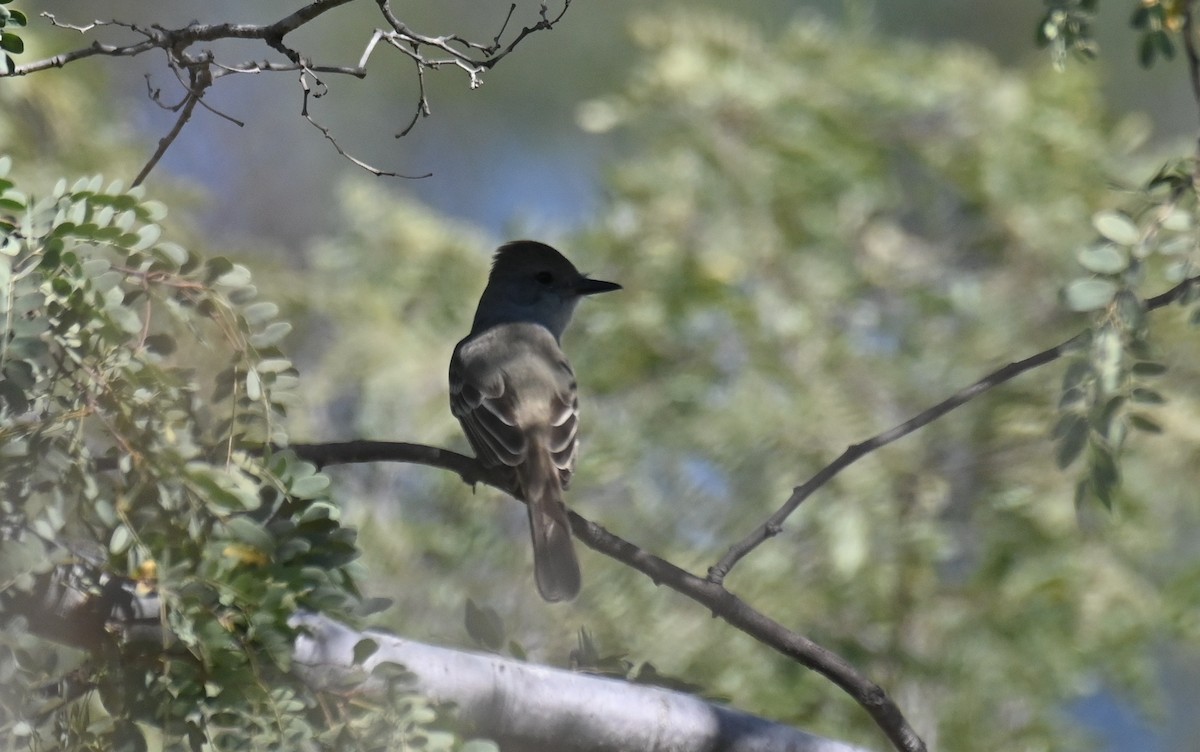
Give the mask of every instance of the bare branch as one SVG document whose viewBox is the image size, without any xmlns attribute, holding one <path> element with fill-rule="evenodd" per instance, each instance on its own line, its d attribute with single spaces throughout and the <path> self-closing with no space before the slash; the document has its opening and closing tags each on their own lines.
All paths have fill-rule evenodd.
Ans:
<svg viewBox="0 0 1200 752">
<path fill-rule="evenodd" d="M 418 100 L 416 109 L 409 123 L 400 131 L 395 136 L 396 139 L 402 138 L 408 134 L 415 126 L 420 118 L 430 116 L 431 112 L 429 104 L 426 96 L 424 76 L 424 66 L 421 62 L 416 62 L 419 91 Z"/>
<path fill-rule="evenodd" d="M 549 18 L 547 5 L 543 2 L 541 9 L 541 20 L 532 26 L 524 28 L 510 44 L 501 51 L 493 55 L 484 65 L 488 68 L 492 68 L 502 59 L 512 52 L 526 37 L 538 31 L 549 30 L 559 23 L 569 8 L 572 0 L 564 0 L 563 6 L 559 14 L 552 19 Z"/>
<path fill-rule="evenodd" d="M 810 496 L 844 469 L 864 456 L 913 432 L 989 390 L 1017 376 L 1053 361 L 1072 351 L 1088 334 L 1081 332 L 1059 344 L 1021 360 L 1003 366 L 907 421 L 860 443 L 850 446 L 837 458 L 795 489 L 785 503 L 769 518 L 743 539 L 731 547 L 718 563 L 709 569 L 708 580 L 719 585 L 738 562 L 765 541 L 779 533 L 785 520 Z M 1200 277 L 1193 277 L 1181 282 L 1166 292 L 1145 301 L 1147 311 L 1163 307 L 1181 298 L 1192 287 L 1200 284 Z"/>
<path fill-rule="evenodd" d="M 60 68 L 70 63 L 96 55 L 109 56 L 123 56 L 132 57 L 161 46 L 160 41 L 155 35 L 132 25 L 114 21 L 96 21 L 86 26 L 73 26 L 58 21 L 52 13 L 44 12 L 41 15 L 49 20 L 53 26 L 85 33 L 99 26 L 118 25 L 133 29 L 147 36 L 145 41 L 135 44 L 120 46 L 102 44 L 98 41 L 87 47 L 53 56 L 42 60 L 17 66 L 10 72 L 0 71 L 0 78 L 11 76 L 22 76 L 53 68 Z"/>
<path fill-rule="evenodd" d="M 215 115 L 222 118 L 239 127 L 244 127 L 245 123 L 238 119 L 213 107 L 200 98 L 197 103 Z"/>
<path fill-rule="evenodd" d="M 171 129 L 159 142 L 157 149 L 132 182 L 130 187 L 136 187 L 142 183 L 178 136 L 184 126 L 190 118 L 197 102 L 199 102 L 203 94 L 203 87 L 190 91 L 182 104 L 182 108 L 179 116 Z"/>
<path fill-rule="evenodd" d="M 308 110 L 308 103 L 310 94 L 315 98 L 323 97 L 324 91 L 314 92 L 307 81 L 310 76 L 318 87 L 325 88 L 323 82 L 309 71 L 305 70 L 301 75 L 299 79 L 304 93 L 301 112 L 302 117 L 321 132 L 324 136 L 334 147 L 338 154 L 354 164 L 377 176 L 387 176 L 408 179 L 420 179 L 428 177 L 433 173 L 427 173 L 423 175 L 411 176 L 380 169 L 346 152 L 333 136 L 330 130 L 313 119 Z"/>
<path fill-rule="evenodd" d="M 290 449 L 300 457 L 321 467 L 333 465 L 372 463 L 385 461 L 418 464 L 450 471 L 458 474 L 466 484 L 487 483 L 507 492 L 512 491 L 498 474 L 490 472 L 479 464 L 476 459 L 453 451 L 425 445 L 400 442 L 358 440 L 346 442 L 307 444 L 292 444 L 280 449 Z"/>
<path fill-rule="evenodd" d="M 190 79 L 204 68 L 205 88 L 213 81 L 237 73 L 300 71 L 303 93 L 302 116 L 328 139 L 343 158 L 375 175 L 414 179 L 410 176 L 377 168 L 348 153 L 325 127 L 312 118 L 308 109 L 308 96 L 321 97 L 326 87 L 315 74 L 339 74 L 365 78 L 368 60 L 381 39 L 411 58 L 417 66 L 419 93 L 414 115 L 397 137 L 407 135 L 430 110 L 423 72 L 452 64 L 467 73 L 471 89 L 482 85 L 481 73 L 490 68 L 532 32 L 551 28 L 565 16 L 571 0 L 565 0 L 562 10 L 552 19 L 543 2 L 540 22 L 525 28 L 500 53 L 501 40 L 516 9 L 512 4 L 501 27 L 490 44 L 473 43 L 458 35 L 428 36 L 409 29 L 392 11 L 389 0 L 375 0 L 392 31 L 374 30 L 356 66 L 318 65 L 283 43 L 285 36 L 329 11 L 354 0 L 315 0 L 270 24 L 217 23 L 203 24 L 196 22 L 173 30 L 157 25 L 145 27 L 115 20 L 76 25 L 60 21 L 50 12 L 41 13 L 54 27 L 86 34 L 104 26 L 121 26 L 145 38 L 135 44 L 109 45 L 97 41 L 86 47 L 0 72 L 0 77 L 23 75 L 58 67 L 96 55 L 130 57 L 155 49 L 162 49 L 186 92 L 179 105 L 185 111 L 136 180 L 139 184 L 158 162 L 198 104 L 221 117 L 242 127 L 242 122 L 209 106 L 191 83 L 185 83 L 181 71 L 186 70 Z M 213 51 L 188 52 L 193 45 L 230 39 L 259 40 L 286 57 L 288 62 L 265 60 L 230 65 L 218 61 Z M 448 54 L 447 58 L 428 59 L 422 48 L 432 48 Z M 149 98 L 162 106 L 161 92 L 152 88 L 147 80 Z M 469 56 L 472 49 L 488 57 L 477 60 Z M 316 94 L 309 85 L 308 77 L 322 90 Z"/>
</svg>

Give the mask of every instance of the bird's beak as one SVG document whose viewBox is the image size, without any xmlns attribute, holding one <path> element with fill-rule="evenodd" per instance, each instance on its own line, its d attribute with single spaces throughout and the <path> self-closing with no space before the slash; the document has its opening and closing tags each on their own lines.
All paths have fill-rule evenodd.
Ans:
<svg viewBox="0 0 1200 752">
<path fill-rule="evenodd" d="M 611 282 L 591 279 L 586 277 L 580 277 L 575 286 L 576 293 L 583 296 L 618 290 L 622 289 L 621 285 Z"/>
</svg>

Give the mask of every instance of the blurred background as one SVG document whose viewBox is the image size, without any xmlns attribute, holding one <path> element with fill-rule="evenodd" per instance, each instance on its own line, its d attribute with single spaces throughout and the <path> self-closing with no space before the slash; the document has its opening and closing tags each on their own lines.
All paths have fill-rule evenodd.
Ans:
<svg viewBox="0 0 1200 752">
<path fill-rule="evenodd" d="M 171 202 L 176 232 L 197 250 L 242 258 L 298 326 L 291 343 L 308 402 L 293 413 L 293 440 L 391 439 L 466 447 L 447 408 L 444 372 L 453 343 L 466 332 L 493 247 L 518 235 L 555 243 L 588 272 L 626 285 L 621 297 L 586 302 L 565 344 L 580 374 L 584 398 L 584 454 L 570 503 L 612 531 L 699 573 L 849 444 L 897 424 L 996 367 L 1059 342 L 1087 323 L 1058 306 L 1057 290 L 1076 273 L 1075 251 L 1092 237 L 1091 213 L 1121 203 L 1169 157 L 1191 153 L 1198 118 L 1179 60 L 1141 69 L 1128 21 L 1134 2 L 1102 2 L 1097 27 L 1101 58 L 1057 71 L 1033 41 L 1043 2 L 696 2 L 647 12 L 644 2 L 575 2 L 558 28 L 531 36 L 473 90 L 453 66 L 426 75 L 432 115 L 398 141 L 418 101 L 411 61 L 377 48 L 365 80 L 332 76 L 311 114 L 352 154 L 378 167 L 427 179 L 374 178 L 345 160 L 300 115 L 301 91 L 293 73 L 222 78 L 204 101 L 246 125 L 241 128 L 200 108 L 146 184 Z M 730 588 L 777 619 L 845 655 L 891 692 L 933 749 L 1192 750 L 1200 732 L 1193 710 L 1200 687 L 1200 558 L 1194 473 L 1200 417 L 1195 349 L 1164 347 L 1165 436 L 1131 440 L 1116 511 L 1072 503 L 1076 471 L 1056 469 L 1051 440 L 1061 365 L 1024 376 L 858 464 L 820 492 L 730 578 Z M 584 552 L 585 592 L 576 604 L 549 608 L 533 592 L 523 510 L 498 494 L 419 467 L 331 468 L 348 516 L 360 522 L 367 593 L 397 601 L 380 622 L 414 638 L 468 644 L 461 616 L 466 597 L 495 608 L 533 660 L 565 664 L 583 626 L 607 653 L 645 662 L 744 708 L 829 736 L 883 746 L 860 710 L 833 687 L 619 566 Z M 45 181 L 88 170 L 131 179 L 176 118 L 147 98 L 148 86 L 173 103 L 183 93 L 159 56 L 95 59 L 0 84 L 0 147 L 16 152 L 17 173 Z M 99 18 L 163 24 L 275 21 L 297 2 L 16 1 L 32 20 L 22 63 L 99 40 L 129 40 L 129 30 L 102 28 L 85 37 L 33 19 L 44 10 L 73 25 Z M 353 64 L 378 23 L 374 3 L 351 3 L 287 41 L 323 64 Z M 403 20 L 419 32 L 491 40 L 508 12 L 508 2 L 406 3 Z M 227 63 L 264 58 L 256 44 L 214 46 Z M 519 2 L 508 32 L 537 20 L 538 3 Z M 1163 343 L 1186 341 L 1182 323 L 1163 322 Z"/>
</svg>

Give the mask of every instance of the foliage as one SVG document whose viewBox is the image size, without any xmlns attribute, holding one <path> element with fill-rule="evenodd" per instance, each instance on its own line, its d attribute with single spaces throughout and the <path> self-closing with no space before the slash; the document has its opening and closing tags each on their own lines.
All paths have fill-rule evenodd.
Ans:
<svg viewBox="0 0 1200 752">
<path fill-rule="evenodd" d="M 774 617 L 846 655 L 891 692 L 936 749 L 1067 749 L 1081 741 L 1061 714 L 1062 703 L 1107 682 L 1152 700 L 1149 649 L 1165 638 L 1199 642 L 1200 565 L 1177 554 L 1198 528 L 1191 479 L 1200 404 L 1188 389 L 1200 368 L 1187 323 L 1171 309 L 1147 317 L 1136 300 L 1191 272 L 1195 201 L 1167 168 L 1143 191 L 1114 197 L 1108 183 L 1153 171 L 1131 155 L 1140 124 L 1108 121 L 1087 72 L 1009 71 L 971 49 L 918 47 L 804 18 L 770 35 L 722 16 L 678 12 L 634 21 L 642 57 L 627 88 L 579 108 L 584 129 L 623 132 L 631 153 L 609 176 L 610 205 L 593 228 L 554 242 L 591 271 L 626 284 L 620 299 L 585 303 L 566 342 L 583 389 L 583 456 L 569 503 L 610 529 L 699 573 L 784 499 L 792 486 L 853 443 L 898 423 L 997 366 L 1089 329 L 1073 360 L 1007 385 L 843 473 L 729 577 L 730 588 Z M 22 496 L 35 547 L 23 562 L 0 561 L 19 586 L 60 554 L 51 542 L 64 530 L 104 542 L 111 571 L 145 576 L 150 562 L 190 643 L 167 664 L 134 669 L 216 719 L 236 699 L 240 723 L 279 739 L 313 719 L 314 698 L 287 680 L 277 607 L 314 603 L 308 576 L 275 559 L 301 537 L 284 520 L 324 513 L 303 556 L 352 554 L 320 476 L 282 452 L 262 460 L 243 450 L 269 434 L 284 440 L 272 400 L 292 396 L 293 436 L 402 439 L 466 447 L 445 405 L 445 368 L 453 342 L 465 332 L 494 240 L 369 183 L 343 183 L 339 224 L 304 249 L 303 264 L 257 276 L 297 326 L 291 355 L 306 377 L 301 391 L 280 354 L 245 345 L 277 319 L 216 281 L 229 273 L 247 291 L 241 267 L 134 248 L 157 210 L 138 196 L 87 184 L 57 193 L 94 219 L 110 205 L 108 239 L 96 220 L 40 282 L 59 306 L 90 306 L 56 350 L 95 346 L 88 367 L 38 353 L 13 355 L 17 399 L 32 406 L 22 430 L 59 454 L 47 465 L 12 465 L 45 481 Z M 451 640 L 467 594 L 480 602 L 460 639 L 566 664 L 580 622 L 586 623 L 576 654 L 607 671 L 669 673 L 753 710 L 833 736 L 873 740 L 870 721 L 835 689 L 612 563 L 584 553 L 585 591 L 577 604 L 551 609 L 538 601 L 530 581 L 523 509 L 426 468 L 332 470 L 339 503 L 363 521 L 364 589 L 398 600 L 387 622 L 410 636 Z M 33 643 L 11 626 L 0 676 L 25 690 L 66 673 L 83 660 Z M 53 734 L 109 718 L 105 741 L 149 727 L 116 698 L 91 694 Z M 1047 39 L 1062 53 L 1088 51 L 1088 0 L 1054 1 Z M 334 704 L 337 715 L 312 745 L 375 734 L 350 704 Z M 20 692 L 3 695 L 6 724 L 49 741 Z M 351 580 L 335 566 L 328 599 L 345 607 Z M 1072 486 L 1095 492 L 1113 514 L 1072 502 Z M 394 711 L 421 727 L 426 709 L 405 699 Z M 1085 457 L 1084 486 L 1055 467 Z M 237 684 L 202 683 L 197 665 Z M 58 333 L 38 315 L 14 324 Z M 90 398 L 108 410 L 73 416 Z M 119 475 L 96 465 L 125 458 Z M 40 205 L 23 197 L 7 213 Z M 229 394 L 209 401 L 218 380 Z"/>
<path fill-rule="evenodd" d="M 7 72 L 11 73 L 17 67 L 11 55 L 23 53 L 24 49 L 24 41 L 21 36 L 16 33 L 11 29 L 27 26 L 27 18 L 24 13 L 14 8 L 7 7 L 13 0 L 0 0 L 0 61 L 4 66 Z"/>
<path fill-rule="evenodd" d="M 897 43 L 808 19 L 770 36 L 729 18 L 692 12 L 639 18 L 631 27 L 644 55 L 624 92 L 583 104 L 579 120 L 589 131 L 621 130 L 632 152 L 609 176 L 610 205 L 600 222 L 574 238 L 550 239 L 590 271 L 626 284 L 616 299 L 584 302 L 564 345 L 581 376 L 583 449 L 569 503 L 617 533 L 699 573 L 786 497 L 791 487 L 852 444 L 904 420 L 996 367 L 1113 319 L 1105 300 L 1081 298 L 1070 281 L 1081 273 L 1143 296 L 1178 278 L 1176 238 L 1190 232 L 1175 217 L 1142 253 L 1122 252 L 1122 269 L 1103 265 L 1119 215 L 1148 229 L 1171 192 L 1113 194 L 1110 183 L 1154 170 L 1129 155 L 1145 130 L 1137 119 L 1109 123 L 1087 71 L 1009 71 L 974 50 Z M 1177 472 L 1194 456 L 1196 401 L 1185 387 L 1200 371 L 1185 322 L 1168 309 L 1143 322 L 1144 351 L 1123 338 L 1119 387 L 1170 394 L 1169 411 L 1144 402 L 1106 425 L 1152 421 L 1171 437 L 1129 441 L 1121 457 L 1122 485 L 1107 487 L 1115 518 L 1072 504 L 1074 482 L 1054 462 L 1057 382 L 1103 367 L 1090 350 L 1003 387 L 849 470 L 807 503 L 783 531 L 733 571 L 729 587 L 770 614 L 848 656 L 883 684 L 938 748 L 1068 748 L 1074 740 L 1060 704 L 1107 681 L 1150 702 L 1153 664 L 1147 648 L 1165 637 L 1200 637 L 1186 607 L 1200 590 L 1200 568 L 1171 554 L 1197 527 L 1188 480 Z M 444 641 L 466 594 L 491 606 L 533 659 L 568 662 L 579 621 L 599 640 L 751 710 L 836 737 L 873 738 L 862 711 L 821 681 L 654 589 L 644 578 L 585 553 L 585 591 L 576 605 L 550 610 L 530 587 L 523 509 L 422 468 L 371 468 L 334 474 L 362 518 L 373 591 L 397 598 L 387 624 L 407 634 Z M 356 180 L 341 192 L 344 230 L 312 244 L 305 258 L 319 285 L 298 271 L 271 276 L 297 325 L 306 380 L 303 435 L 408 439 L 465 446 L 445 406 L 445 364 L 486 275 L 487 238 Z M 1065 405 L 1090 420 L 1089 401 Z M 1102 439 L 1086 421 L 1083 446 Z"/>
<path fill-rule="evenodd" d="M 631 27 L 645 55 L 624 92 L 583 104 L 579 121 L 590 131 L 621 130 L 633 152 L 609 176 L 610 208 L 597 224 L 574 238 L 551 239 L 590 271 L 626 284 L 619 298 L 584 303 L 564 344 L 581 377 L 584 449 L 569 503 L 619 534 L 699 573 L 786 497 L 791 487 L 853 443 L 900 422 L 1004 363 L 1109 321 L 1107 299 L 1084 299 L 1070 282 L 1080 273 L 1144 296 L 1177 278 L 1182 219 L 1172 219 L 1144 256 L 1123 251 L 1121 269 L 1103 265 L 1119 215 L 1148 229 L 1170 192 L 1114 195 L 1113 178 L 1153 172 L 1129 155 L 1145 130 L 1137 119 L 1108 123 L 1087 71 L 1007 71 L 974 50 L 907 45 L 808 19 L 770 36 L 725 17 L 690 12 L 639 18 Z M 1162 310 L 1139 331 L 1158 357 L 1122 338 L 1121 390 L 1149 389 L 1153 362 L 1170 362 L 1153 389 L 1170 397 L 1170 413 L 1145 402 L 1106 425 L 1151 420 L 1177 439 L 1129 443 L 1121 457 L 1123 483 L 1106 487 L 1117 518 L 1072 505 L 1072 481 L 1054 463 L 1055 383 L 1103 367 L 1085 347 L 1071 363 L 1024 377 L 855 466 L 814 497 L 783 531 L 733 571 L 730 588 L 768 613 L 848 656 L 889 689 L 937 748 L 1069 748 L 1074 740 L 1060 704 L 1105 682 L 1152 698 L 1150 646 L 1165 637 L 1200 635 L 1185 608 L 1200 587 L 1200 568 L 1171 554 L 1198 524 L 1180 468 L 1195 451 L 1191 422 L 1200 408 L 1185 388 L 1200 368 L 1178 315 Z M 751 710 L 837 737 L 873 738 L 861 710 L 822 682 L 661 593 L 637 575 L 585 553 L 585 591 L 575 606 L 549 610 L 530 587 L 522 509 L 421 468 L 373 468 L 334 476 L 361 514 L 374 591 L 397 598 L 387 624 L 407 634 L 445 640 L 466 594 L 491 606 L 534 659 L 566 662 L 575 645 L 568 625 L 583 622 L 597 639 Z M 445 408 L 445 365 L 453 342 L 465 332 L 493 241 L 356 180 L 342 191 L 344 231 L 312 244 L 305 256 L 320 285 L 298 272 L 273 276 L 297 326 L 306 377 L 303 435 L 399 438 L 464 446 Z M 1090 407 L 1068 400 L 1065 408 L 1091 419 Z M 476 618 L 472 637 L 486 636 L 489 619 Z M 1086 421 L 1084 446 L 1102 439 Z"/>
<path fill-rule="evenodd" d="M 248 268 L 220 257 L 205 259 L 163 238 L 164 205 L 96 176 L 58 184 L 46 198 L 28 197 L 6 176 L 11 162 L 2 157 L 0 168 L 0 455 L 0 511 L 6 535 L 0 565 L 0 604 L 43 586 L 42 576 L 88 551 L 98 569 L 135 578 L 158 594 L 171 641 L 113 638 L 85 659 L 32 640 L 17 619 L 0 634 L 0 735 L 11 748 L 138 748 L 146 744 L 203 744 L 215 749 L 343 748 L 346 733 L 366 749 L 424 738 L 427 748 L 449 748 L 453 739 L 434 745 L 425 728 L 432 711 L 402 692 L 375 714 L 320 698 L 287 674 L 295 635 L 287 620 L 299 608 L 348 617 L 357 600 L 352 563 L 358 555 L 354 531 L 342 525 L 325 476 L 287 451 L 261 452 L 266 443 L 287 444 L 282 418 L 295 396 L 297 373 L 278 347 L 290 328 L 273 303 L 259 301 Z M 40 688 L 61 684 L 50 698 Z"/>
<path fill-rule="evenodd" d="M 582 381 L 621 398 L 604 401 L 602 427 L 590 426 L 583 470 L 603 478 L 605 504 L 594 509 L 617 529 L 667 531 L 680 547 L 712 540 L 703 571 L 726 544 L 787 497 L 788 489 L 846 447 L 915 414 L 997 366 L 1056 343 L 1087 323 L 1057 306 L 1059 288 L 1078 272 L 1076 248 L 1089 275 L 1114 280 L 1124 299 L 1165 290 L 1178 276 L 1163 280 L 1182 231 L 1194 248 L 1191 225 L 1175 217 L 1121 268 L 1096 276 L 1088 216 L 1119 198 L 1107 190 L 1115 175 L 1148 174 L 1125 154 L 1134 123 L 1105 124 L 1094 83 L 1081 71 L 1016 73 L 963 48 L 932 49 L 843 32 L 817 21 L 783 30 L 775 39 L 723 17 L 643 17 L 632 28 L 648 55 L 625 93 L 588 104 L 580 116 L 591 127 L 622 127 L 639 141 L 639 154 L 614 173 L 614 207 L 590 245 L 636 276 L 625 309 L 586 313 L 596 327 L 619 333 L 620 348 L 591 346 L 577 365 Z M 1199 575 L 1194 560 L 1167 572 L 1157 566 L 1196 523 L 1187 480 L 1174 470 L 1187 464 L 1194 434 L 1126 449 L 1124 486 L 1104 488 L 1120 509 L 1119 522 L 1079 511 L 1049 456 L 1047 434 L 1055 422 L 1046 372 L 1005 387 L 855 467 L 810 501 L 778 539 L 733 572 L 731 586 L 752 602 L 861 662 L 869 676 L 881 677 L 919 727 L 937 728 L 926 741 L 948 748 L 1065 748 L 1056 704 L 1091 683 L 1108 679 L 1145 696 L 1151 676 L 1145 647 L 1176 630 L 1184 603 L 1164 596 Z M 1199 408 L 1186 388 L 1200 367 L 1178 314 L 1160 313 L 1154 322 L 1099 304 L 1092 341 L 1103 341 L 1105 327 L 1122 327 L 1120 392 L 1145 398 L 1127 419 L 1169 420 L 1173 426 Z M 751 681 L 754 657 L 719 646 L 718 637 L 669 648 L 733 697 L 838 728 L 843 719 L 809 684 L 781 673 Z M 1132 334 L 1173 344 L 1164 392 L 1174 389 L 1178 419 L 1154 409 L 1144 380 L 1153 369 Z M 1169 186 L 1129 207 L 1143 232 L 1160 220 Z M 653 436 L 641 458 L 622 448 L 621 436 Z M 1179 202 L 1180 214 L 1195 214 L 1194 197 Z M 979 708 L 1008 708 L 984 723 Z M 709 653 L 739 669 L 716 669 Z M 629 501 L 613 504 L 614 484 Z"/>
<path fill-rule="evenodd" d="M 1095 59 L 1099 50 L 1093 35 L 1093 24 L 1099 0 L 1044 0 L 1047 9 L 1037 28 L 1036 40 L 1039 46 L 1048 47 L 1052 50 L 1056 64 L 1061 68 L 1070 54 L 1085 60 Z M 1190 0 L 1138 0 L 1134 5 L 1129 25 L 1138 32 L 1138 60 L 1143 67 L 1149 67 L 1159 60 L 1170 61 L 1175 55 L 1176 47 L 1172 37 L 1183 30 Z"/>
<path fill-rule="evenodd" d="M 1110 510 L 1120 477 L 1118 458 L 1130 429 L 1161 434 L 1162 426 L 1145 411 L 1164 404 L 1165 398 L 1152 384 L 1169 368 L 1152 358 L 1151 329 L 1144 300 L 1148 290 L 1185 282 L 1197 271 L 1196 198 L 1188 171 L 1193 163 L 1190 159 L 1177 167 L 1164 168 L 1139 196 L 1138 220 L 1121 211 L 1104 210 L 1092 218 L 1099 237 L 1076 255 L 1086 274 L 1065 285 L 1064 300 L 1074 310 L 1095 312 L 1092 327 L 1081 341 L 1063 379 L 1059 421 L 1055 428 L 1059 467 L 1067 467 L 1086 451 L 1086 473 L 1076 487 L 1077 504 L 1094 494 Z M 1179 298 L 1180 305 L 1193 310 L 1189 318 L 1193 324 L 1200 324 L 1197 289 L 1193 284 Z"/>
</svg>

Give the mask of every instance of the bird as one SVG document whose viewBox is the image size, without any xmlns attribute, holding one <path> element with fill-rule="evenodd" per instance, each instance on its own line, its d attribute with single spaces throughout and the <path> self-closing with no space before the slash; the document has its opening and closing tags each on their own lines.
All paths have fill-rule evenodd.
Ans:
<svg viewBox="0 0 1200 752">
<path fill-rule="evenodd" d="M 460 423 L 478 460 L 487 468 L 500 468 L 527 506 L 533 549 L 535 584 L 542 598 L 549 602 L 572 600 L 581 589 L 581 575 L 562 494 L 575 469 L 578 450 L 579 413 L 576 377 L 560 341 L 579 301 L 586 296 L 622 289 L 619 284 L 588 278 L 557 250 L 541 242 L 518 239 L 497 249 L 487 283 L 481 295 L 469 334 L 455 345 L 449 366 L 450 409 Z"/>
</svg>

